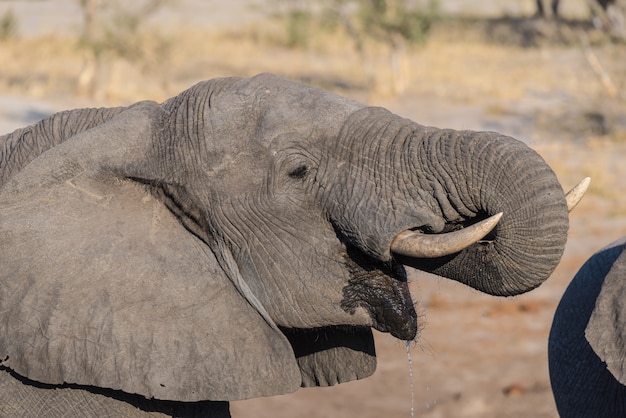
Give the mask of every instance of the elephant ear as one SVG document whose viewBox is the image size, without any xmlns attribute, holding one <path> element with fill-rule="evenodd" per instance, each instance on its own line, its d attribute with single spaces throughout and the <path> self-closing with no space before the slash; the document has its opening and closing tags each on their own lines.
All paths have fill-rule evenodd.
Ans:
<svg viewBox="0 0 626 418">
<path fill-rule="evenodd" d="M 114 389 L 160 399 L 185 401 L 238 399 L 292 392 L 301 385 L 301 377 L 290 343 L 272 322 L 249 302 L 227 277 L 207 245 L 183 227 L 178 219 L 142 185 L 118 174 L 142 159 L 153 133 L 158 105 L 146 105 L 132 108 L 106 123 L 67 140 L 34 160 L 0 189 L 0 363 L 33 380 L 50 384 L 73 383 Z"/>
<path fill-rule="evenodd" d="M 622 239 L 611 245 L 609 249 L 620 249 L 620 253 L 614 261 L 612 259 L 600 258 L 603 263 L 613 263 L 605 277 L 593 311 L 585 331 L 585 336 L 593 349 L 600 359 L 605 362 L 609 371 L 622 385 L 626 385 L 626 245 L 626 239 Z M 598 255 L 602 257 L 602 252 Z"/>
</svg>

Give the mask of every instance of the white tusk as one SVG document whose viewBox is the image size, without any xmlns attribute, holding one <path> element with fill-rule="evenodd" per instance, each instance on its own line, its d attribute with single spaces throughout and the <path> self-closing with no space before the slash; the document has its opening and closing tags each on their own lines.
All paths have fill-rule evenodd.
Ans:
<svg viewBox="0 0 626 418">
<path fill-rule="evenodd" d="M 390 247 L 392 252 L 399 255 L 418 258 L 431 258 L 440 257 L 456 253 L 466 248 L 484 238 L 497 224 L 502 216 L 501 212 L 484 220 L 466 228 L 460 230 L 442 234 L 424 234 L 419 232 L 408 230 L 403 231 L 396 235 Z"/>
<path fill-rule="evenodd" d="M 572 210 L 580 201 L 587 190 L 590 184 L 590 177 L 586 177 L 568 192 L 565 196 L 567 202 L 568 212 L 572 211 Z"/>
</svg>

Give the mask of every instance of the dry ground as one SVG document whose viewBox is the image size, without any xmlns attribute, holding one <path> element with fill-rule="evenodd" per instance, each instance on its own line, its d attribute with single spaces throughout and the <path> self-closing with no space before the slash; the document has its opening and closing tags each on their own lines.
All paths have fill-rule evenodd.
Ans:
<svg viewBox="0 0 626 418">
<path fill-rule="evenodd" d="M 412 369 L 416 417 L 556 417 L 547 370 L 547 340 L 551 319 L 559 299 L 574 273 L 593 252 L 626 233 L 626 163 L 626 101 L 626 74 L 625 45 L 610 44 L 579 22 L 559 25 L 525 19 L 473 20 L 440 24 L 427 44 L 409 53 L 411 81 L 406 92 L 392 97 L 384 87 L 387 72 L 384 51 L 378 51 L 377 73 L 382 88 L 368 92 L 360 61 L 344 38 L 329 43 L 321 36 L 307 50 L 291 50 L 281 46 L 281 29 L 270 24 L 225 31 L 181 31 L 165 39 L 146 37 L 146 54 L 140 63 L 118 59 L 108 61 L 95 97 L 76 97 L 77 79 L 89 58 L 77 49 L 75 39 L 50 36 L 34 39 L 14 39 L 0 44 L 0 94 L 10 94 L 45 103 L 55 110 L 67 107 L 120 104 L 147 98 L 162 100 L 203 79 L 225 75 L 249 75 L 268 70 L 337 91 L 342 94 L 384 106 L 421 123 L 443 127 L 498 130 L 526 141 L 552 165 L 566 189 L 585 176 L 592 176 L 591 190 L 571 216 L 570 238 L 562 263 L 545 285 L 526 295 L 508 299 L 490 298 L 455 283 L 414 272 L 413 294 L 422 316 L 423 328 L 420 339 L 411 345 Z M 411 408 L 410 374 L 405 345 L 387 335 L 377 334 L 378 370 L 372 378 L 331 388 L 301 390 L 294 394 L 232 403 L 234 417 L 409 417 Z M 583 33 L 590 34 L 592 48 L 583 49 Z"/>
</svg>

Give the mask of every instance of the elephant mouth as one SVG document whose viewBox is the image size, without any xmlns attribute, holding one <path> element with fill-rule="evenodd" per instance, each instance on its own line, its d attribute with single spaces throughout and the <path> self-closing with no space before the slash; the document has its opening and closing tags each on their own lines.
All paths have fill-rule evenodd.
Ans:
<svg viewBox="0 0 626 418">
<path fill-rule="evenodd" d="M 404 340 L 414 340 L 417 336 L 419 328 L 414 304 L 409 290 L 406 271 L 403 264 L 412 265 L 411 260 L 439 258 L 457 252 L 483 238 L 492 230 L 503 215 L 498 214 L 466 228 L 443 234 L 424 234 L 418 231 L 406 230 L 397 234 L 391 245 L 390 250 L 394 256 L 386 262 L 368 256 L 355 246 L 344 243 L 346 249 L 344 258 L 350 274 L 350 280 L 344 288 L 341 306 L 346 312 L 354 314 L 357 308 L 365 309 L 372 321 L 374 328 L 382 332 L 387 332 L 397 338 Z"/>
<path fill-rule="evenodd" d="M 345 261 L 350 273 L 351 278 L 343 290 L 343 298 L 340 306 L 347 312 L 354 314 L 357 308 L 363 308 L 368 312 L 373 322 L 373 327 L 382 332 L 387 332 L 399 339 L 406 340 L 414 340 L 418 333 L 418 325 L 417 316 L 408 286 L 406 271 L 402 265 L 392 261 L 386 264 L 367 256 L 355 247 L 348 246 L 346 250 Z"/>
<path fill-rule="evenodd" d="M 354 246 L 346 244 L 345 262 L 348 267 L 351 278 L 343 290 L 342 308 L 352 314 L 359 308 L 365 309 L 371 318 L 375 329 L 389 333 L 395 337 L 404 340 L 415 340 L 419 330 L 417 316 L 408 286 L 407 275 L 404 265 L 414 265 L 416 260 L 428 260 L 443 259 L 483 239 L 493 230 L 503 215 L 499 213 L 464 228 L 440 234 L 425 234 L 419 231 L 405 230 L 396 235 L 390 247 L 393 256 L 389 262 L 380 261 L 367 255 Z"/>
</svg>

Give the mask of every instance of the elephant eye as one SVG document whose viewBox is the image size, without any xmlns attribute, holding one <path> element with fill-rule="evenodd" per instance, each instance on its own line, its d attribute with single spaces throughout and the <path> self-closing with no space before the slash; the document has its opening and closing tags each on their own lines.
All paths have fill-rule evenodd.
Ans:
<svg viewBox="0 0 626 418">
<path fill-rule="evenodd" d="M 306 165 L 300 165 L 292 170 L 288 173 L 289 177 L 293 178 L 294 179 L 300 179 L 304 178 L 307 174 L 309 169 Z"/>
</svg>

